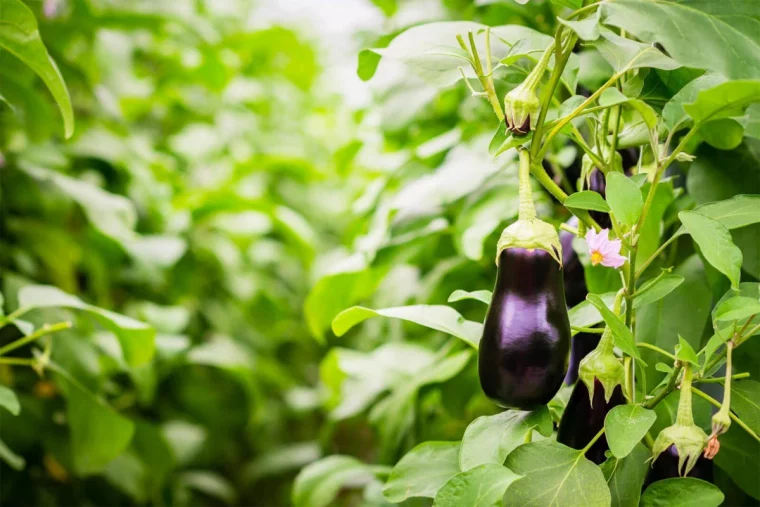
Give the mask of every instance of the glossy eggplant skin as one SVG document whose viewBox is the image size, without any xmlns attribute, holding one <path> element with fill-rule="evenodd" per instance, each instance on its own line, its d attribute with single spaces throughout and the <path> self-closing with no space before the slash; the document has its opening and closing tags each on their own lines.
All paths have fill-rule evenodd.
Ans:
<svg viewBox="0 0 760 507">
<path fill-rule="evenodd" d="M 589 333 L 577 333 L 572 339 L 569 366 L 563 383 L 570 385 L 576 382 L 578 378 L 578 372 L 580 363 L 583 358 L 596 348 L 601 338 L 601 334 Z"/>
<path fill-rule="evenodd" d="M 645 481 L 645 487 L 654 482 L 665 479 L 679 477 L 678 466 L 679 456 L 675 445 L 671 445 L 667 450 L 660 454 L 656 460 L 654 461 Z M 713 481 L 713 461 L 708 459 L 701 455 L 692 469 L 686 476 L 703 480 L 712 483 Z"/>
<path fill-rule="evenodd" d="M 485 321 L 483 335 L 479 348 L 479 376 L 482 389 L 491 400 L 502 407 L 525 410 L 532 410 L 549 402 L 560 388 L 567 369 L 571 337 L 570 326 L 565 299 L 562 273 L 559 265 L 547 252 L 537 249 L 508 248 L 500 253 L 496 284 Z"/>
<path fill-rule="evenodd" d="M 595 377 L 594 382 L 594 394 L 593 405 L 591 405 L 587 387 L 584 382 L 577 382 L 569 399 L 558 428 L 557 441 L 575 449 L 583 449 L 603 427 L 606 415 L 614 407 L 626 402 L 620 385 L 616 386 L 608 403 L 604 399 L 604 389 L 601 383 Z M 605 461 L 605 452 L 609 448 L 604 435 L 594 443 L 585 456 L 598 465 Z"/>
</svg>

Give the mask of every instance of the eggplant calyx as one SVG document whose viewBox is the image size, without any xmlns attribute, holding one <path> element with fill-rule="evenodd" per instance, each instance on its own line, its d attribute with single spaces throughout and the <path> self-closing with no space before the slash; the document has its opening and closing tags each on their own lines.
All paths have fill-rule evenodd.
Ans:
<svg viewBox="0 0 760 507">
<path fill-rule="evenodd" d="M 605 402 L 609 403 L 616 386 L 622 386 L 624 382 L 624 368 L 621 362 L 612 352 L 597 348 L 586 356 L 581 362 L 579 366 L 579 378 L 586 385 L 590 399 L 590 404 L 593 404 L 595 383 L 596 378 L 603 387 L 604 391 Z"/>
<path fill-rule="evenodd" d="M 656 439 L 652 448 L 653 458 L 653 462 L 658 458 L 660 454 L 668 449 L 671 445 L 675 446 L 679 456 L 678 467 L 679 475 L 684 476 L 688 475 L 696 464 L 701 455 L 708 437 L 706 433 L 699 427 L 694 424 L 682 424 L 676 423 L 660 432 Z"/>
<path fill-rule="evenodd" d="M 499 257 L 502 251 L 509 248 L 539 249 L 547 252 L 562 266 L 562 249 L 556 228 L 550 224 L 539 219 L 535 218 L 530 220 L 519 220 L 504 229 L 498 241 L 497 246 L 496 260 L 497 266 Z"/>
</svg>

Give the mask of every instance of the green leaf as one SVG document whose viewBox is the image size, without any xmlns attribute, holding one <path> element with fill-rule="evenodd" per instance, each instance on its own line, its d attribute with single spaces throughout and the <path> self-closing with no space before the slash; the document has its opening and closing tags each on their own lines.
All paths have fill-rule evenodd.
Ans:
<svg viewBox="0 0 760 507">
<path fill-rule="evenodd" d="M 606 175 L 606 199 L 609 204 L 612 211 L 617 219 L 621 222 L 631 227 L 637 223 L 643 207 L 643 201 L 641 191 L 638 187 L 632 180 L 621 173 L 611 172 Z"/>
<path fill-rule="evenodd" d="M 739 81 L 729 81 L 699 92 L 695 102 L 683 105 L 684 110 L 691 116 L 695 124 L 701 124 L 713 119 L 722 118 L 741 115 L 745 107 L 754 102 L 760 101 L 760 80 L 743 80 Z"/>
<path fill-rule="evenodd" d="M 459 290 L 455 290 L 448 298 L 448 302 L 456 302 L 464 300 L 476 300 L 481 302 L 487 305 L 489 305 L 491 301 L 492 295 L 491 291 L 486 290 L 470 291 Z"/>
<path fill-rule="evenodd" d="M 0 385 L 0 405 L 11 413 L 12 415 L 17 416 L 20 412 L 20 406 L 19 401 L 14 391 L 4 386 Z"/>
<path fill-rule="evenodd" d="M 49 55 L 45 46 L 41 39 L 36 20 L 31 10 L 20 0 L 0 0 L 0 24 L 3 28 L 0 32 L 0 46 L 14 55 L 31 68 L 43 81 L 53 96 L 60 110 L 63 117 L 65 137 L 70 137 L 74 130 L 74 116 L 70 98 L 63 78 L 55 63 Z"/>
<path fill-rule="evenodd" d="M 571 9 L 576 10 L 583 6 L 583 0 L 550 0 L 554 4 L 563 7 L 567 7 Z M 523 4 L 524 2 L 526 0 L 523 0 Z"/>
<path fill-rule="evenodd" d="M 683 276 L 669 274 L 657 279 L 648 280 L 634 294 L 633 308 L 635 309 L 655 302 L 661 299 L 677 288 L 684 280 Z"/>
<path fill-rule="evenodd" d="M 526 136 L 516 136 L 509 134 L 505 139 L 499 147 L 494 151 L 493 156 L 495 157 L 503 153 L 508 150 L 516 147 L 521 146 L 531 141 L 532 139 L 533 132 L 529 132 Z"/>
<path fill-rule="evenodd" d="M 335 273 L 323 277 L 312 286 L 304 304 L 304 313 L 306 322 L 313 335 L 320 343 L 324 343 L 324 331 L 341 311 L 363 299 L 369 297 L 376 289 L 385 274 L 385 270 L 365 269 L 364 270 Z"/>
<path fill-rule="evenodd" d="M 599 97 L 598 104 L 601 106 L 609 107 L 627 102 L 631 100 L 631 99 L 622 93 L 616 88 L 611 87 L 606 89 L 605 89 Z"/>
<path fill-rule="evenodd" d="M 666 479 L 654 482 L 645 490 L 640 503 L 640 507 L 717 507 L 723 503 L 724 495 L 717 486 L 702 480 L 687 477 Z"/>
<path fill-rule="evenodd" d="M 455 310 L 450 307 L 442 305 L 414 305 L 412 306 L 400 307 L 377 310 L 356 306 L 345 310 L 335 317 L 332 324 L 333 331 L 336 336 L 342 336 L 351 328 L 369 318 L 379 316 L 401 319 L 419 324 L 429 328 L 443 332 L 459 338 L 476 348 L 482 335 L 482 325 L 465 319 Z"/>
<path fill-rule="evenodd" d="M 706 143 L 720 150 L 726 151 L 735 149 L 742 143 L 744 135 L 744 127 L 736 120 L 729 118 L 720 118 L 722 119 L 712 120 L 705 124 L 699 129 L 699 133 Z"/>
<path fill-rule="evenodd" d="M 655 411 L 645 409 L 638 405 L 621 405 L 612 409 L 606 416 L 604 424 L 607 442 L 612 453 L 616 458 L 623 458 L 629 455 L 637 444 L 642 440 L 657 418 Z"/>
<path fill-rule="evenodd" d="M 732 424 L 728 432 L 720 437 L 720 449 L 713 462 L 725 471 L 740 488 L 755 499 L 760 500 L 760 482 L 757 475 L 760 465 L 760 444 L 744 430 L 736 424 Z"/>
<path fill-rule="evenodd" d="M 435 497 L 433 507 L 487 507 L 500 506 L 505 492 L 509 485 L 520 477 L 515 473 L 501 465 L 485 464 L 456 475 L 440 488 Z"/>
<path fill-rule="evenodd" d="M 596 308 L 590 301 L 585 300 L 569 310 L 568 314 L 571 326 L 576 327 L 589 327 L 598 324 L 604 320 L 599 312 Z M 611 308 L 614 302 L 615 296 L 615 292 L 608 292 L 599 296 L 607 308 Z"/>
<path fill-rule="evenodd" d="M 647 67 L 667 70 L 671 70 L 680 67 L 680 65 L 650 44 L 646 44 L 622 37 L 607 29 L 601 29 L 601 38 L 592 44 L 616 71 Z"/>
<path fill-rule="evenodd" d="M 693 212 L 712 218 L 722 223 L 727 229 L 731 230 L 744 227 L 756 223 L 760 223 L 760 195 L 752 195 L 742 194 L 729 199 L 703 204 L 695 208 Z M 685 227 L 681 227 L 676 233 L 676 235 L 688 234 L 688 232 Z"/>
<path fill-rule="evenodd" d="M 731 408 L 748 427 L 753 430 L 756 434 L 760 434 L 760 382 L 753 380 L 732 381 L 731 392 L 732 396 L 731 401 Z"/>
<path fill-rule="evenodd" d="M 627 104 L 638 112 L 649 130 L 653 130 L 657 125 L 659 116 L 652 106 L 641 100 L 635 99 L 630 99 Z"/>
<path fill-rule="evenodd" d="M 742 252 L 733 244 L 731 235 L 726 227 L 719 221 L 693 211 L 682 211 L 678 215 L 686 229 L 700 248 L 706 260 L 719 271 L 727 276 L 734 288 L 738 290 L 742 260 Z"/>
<path fill-rule="evenodd" d="M 418 445 L 406 454 L 393 468 L 383 490 L 384 498 L 393 503 L 399 503 L 411 497 L 427 497 L 434 498 L 443 485 L 460 472 L 458 462 L 459 442 L 425 442 Z"/>
<path fill-rule="evenodd" d="M 491 464 L 502 465 L 507 455 L 524 442 L 525 435 L 534 429 L 546 437 L 552 436 L 552 419 L 547 409 L 543 407 L 533 412 L 509 410 L 494 415 L 478 417 L 468 425 L 463 437 L 459 457 L 459 465 L 462 471 L 466 471 L 483 464 Z"/>
<path fill-rule="evenodd" d="M 611 497 L 604 476 L 599 468 L 584 457 L 581 451 L 574 450 L 555 441 L 544 440 L 519 446 L 507 457 L 506 467 L 523 477 L 510 485 L 504 498 L 504 507 L 519 507 L 555 505 L 565 507 L 606 507 L 610 505 Z"/>
<path fill-rule="evenodd" d="M 596 11 L 596 12 L 586 18 L 579 20 L 568 20 L 558 17 L 557 19 L 561 24 L 566 26 L 575 32 L 581 40 L 588 41 L 595 41 L 600 37 L 599 10 Z"/>
<path fill-rule="evenodd" d="M 13 469 L 19 471 L 24 469 L 26 464 L 25 459 L 21 456 L 16 454 L 0 439 L 0 458 Z"/>
<path fill-rule="evenodd" d="M 86 388 L 59 366 L 51 363 L 48 367 L 57 374 L 59 378 L 65 380 L 67 401 L 67 419 L 71 433 L 72 454 L 75 468 L 78 474 L 85 476 L 100 473 L 115 458 L 125 451 L 132 439 L 135 429 L 134 423 L 120 414 Z"/>
<path fill-rule="evenodd" d="M 604 199 L 599 193 L 592 191 L 582 191 L 571 194 L 563 203 L 564 206 L 570 208 L 592 210 L 609 213 L 610 207 Z"/>
<path fill-rule="evenodd" d="M 294 507 L 327 507 L 333 504 L 341 488 L 351 486 L 355 487 L 370 480 L 373 476 L 371 468 L 355 458 L 350 456 L 334 455 L 312 463 L 301 470 L 294 482 L 292 494 L 292 500 Z"/>
<path fill-rule="evenodd" d="M 760 299 L 749 297 L 736 296 L 726 300 L 717 307 L 715 313 L 715 319 L 718 321 L 726 321 L 741 320 L 760 313 Z"/>
<path fill-rule="evenodd" d="M 688 362 L 696 366 L 700 365 L 699 364 L 698 358 L 696 353 L 690 343 L 683 338 L 684 337 L 678 335 L 679 343 L 675 348 L 675 354 L 678 359 L 683 362 Z"/>
<path fill-rule="evenodd" d="M 139 366 L 147 363 L 152 359 L 155 349 L 155 330 L 147 324 L 119 314 L 85 303 L 75 296 L 66 293 L 52 286 L 38 285 L 27 285 L 20 290 L 18 296 L 19 306 L 27 308 L 37 308 L 58 307 L 83 311 L 104 327 L 115 334 L 120 344 L 126 361 L 132 366 Z"/>
<path fill-rule="evenodd" d="M 608 484 L 612 498 L 611 507 L 638 507 L 642 486 L 649 468 L 648 460 L 651 456 L 650 452 L 643 444 L 637 443 L 632 452 L 622 459 L 610 457 L 600 466 Z"/>
<path fill-rule="evenodd" d="M 695 103 L 700 92 L 714 87 L 726 81 L 726 78 L 721 74 L 713 72 L 708 72 L 688 83 L 672 97 L 664 107 L 662 113 L 663 122 L 669 130 L 672 130 L 679 122 L 690 118 L 688 114 L 684 109 L 684 104 Z"/>
<path fill-rule="evenodd" d="M 640 361 L 645 365 L 647 364 L 642 360 L 635 343 L 634 337 L 631 331 L 620 318 L 609 309 L 598 295 L 594 294 L 588 294 L 587 298 L 598 310 L 606 323 L 610 328 L 613 334 L 614 344 L 624 352 Z"/>
<path fill-rule="evenodd" d="M 681 64 L 688 67 L 714 70 L 732 79 L 740 79 L 760 76 L 760 41 L 755 24 L 750 21 L 755 12 L 753 2 L 705 2 L 697 0 L 683 0 L 679 2 L 639 0 L 618 0 L 603 3 L 602 23 L 624 29 L 646 44 L 661 43 L 669 55 Z"/>
</svg>

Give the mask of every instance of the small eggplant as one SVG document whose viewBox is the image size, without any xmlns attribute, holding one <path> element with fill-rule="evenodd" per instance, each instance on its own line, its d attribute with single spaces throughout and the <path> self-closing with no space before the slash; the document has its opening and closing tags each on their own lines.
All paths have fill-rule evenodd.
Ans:
<svg viewBox="0 0 760 507">
<path fill-rule="evenodd" d="M 679 470 L 679 454 L 675 445 L 671 445 L 653 462 L 652 467 L 647 476 L 645 487 L 654 482 L 665 479 L 680 477 Z M 695 466 L 684 476 L 700 479 L 709 482 L 713 483 L 713 461 L 702 456 L 697 459 Z"/>
<path fill-rule="evenodd" d="M 598 379 L 594 379 L 594 385 L 593 402 L 591 401 L 588 390 L 584 382 L 578 382 L 575 386 L 563 414 L 558 430 L 557 441 L 575 449 L 583 449 L 603 427 L 607 413 L 614 407 L 626 402 L 620 385 L 616 386 L 609 401 L 605 400 L 603 385 Z M 592 446 L 586 454 L 587 458 L 598 465 L 605 461 L 605 452 L 609 448 L 604 434 Z"/>
<path fill-rule="evenodd" d="M 560 265 L 550 253 L 542 249 L 508 248 L 499 253 L 497 280 L 485 322 L 479 349 L 479 377 L 484 392 L 493 401 L 503 407 L 530 411 L 549 402 L 559 390 L 567 369 L 571 335 Z"/>
</svg>

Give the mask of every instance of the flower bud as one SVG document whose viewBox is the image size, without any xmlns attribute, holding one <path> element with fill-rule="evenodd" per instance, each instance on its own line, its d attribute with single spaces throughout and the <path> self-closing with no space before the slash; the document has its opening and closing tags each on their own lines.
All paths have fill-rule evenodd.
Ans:
<svg viewBox="0 0 760 507">
<path fill-rule="evenodd" d="M 530 79 L 526 79 L 523 83 L 511 91 L 506 95 L 504 100 L 505 106 L 505 119 L 508 129 L 516 136 L 523 136 L 535 128 L 540 108 L 540 102 L 536 92 L 536 87 L 531 85 Z"/>
<path fill-rule="evenodd" d="M 617 385 L 622 386 L 624 381 L 624 368 L 620 360 L 614 355 L 611 331 L 607 326 L 596 349 L 587 355 L 581 362 L 579 366 L 579 378 L 586 385 L 592 404 L 594 398 L 595 380 L 603 387 L 605 401 L 609 402 Z"/>
</svg>

